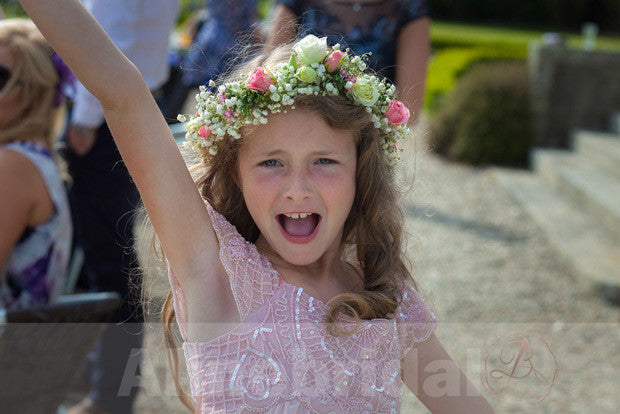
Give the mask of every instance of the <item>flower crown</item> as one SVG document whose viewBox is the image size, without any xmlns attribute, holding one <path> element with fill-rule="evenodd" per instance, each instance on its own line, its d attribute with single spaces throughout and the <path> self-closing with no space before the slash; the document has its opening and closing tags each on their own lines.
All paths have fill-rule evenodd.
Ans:
<svg viewBox="0 0 620 414">
<path fill-rule="evenodd" d="M 392 165 L 397 161 L 400 150 L 396 142 L 410 132 L 407 124 L 410 113 L 403 103 L 394 98 L 395 86 L 373 75 L 365 74 L 367 55 L 351 56 L 348 49 L 343 52 L 338 44 L 328 49 L 327 39 L 308 35 L 295 44 L 289 62 L 277 64 L 277 71 L 272 73 L 260 66 L 248 77 L 221 85 L 216 92 L 210 91 L 203 85 L 196 97 L 197 103 L 196 112 L 186 124 L 186 140 L 197 151 L 204 147 L 211 155 L 217 154 L 218 144 L 228 134 L 236 139 L 240 138 L 240 128 L 245 125 L 267 124 L 268 113 L 286 112 L 287 105 L 294 109 L 295 98 L 297 94 L 331 95 L 341 94 L 350 98 L 353 102 L 366 108 L 376 128 L 385 132 L 381 147 Z M 178 115 L 179 121 L 186 122 L 186 115 Z M 215 83 L 211 80 L 208 85 L 215 88 Z"/>
</svg>

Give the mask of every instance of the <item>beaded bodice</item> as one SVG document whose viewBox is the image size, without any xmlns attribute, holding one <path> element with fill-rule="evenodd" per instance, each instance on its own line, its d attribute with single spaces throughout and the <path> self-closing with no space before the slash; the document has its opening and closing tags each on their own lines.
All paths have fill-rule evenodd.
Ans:
<svg viewBox="0 0 620 414">
<path fill-rule="evenodd" d="M 324 322 L 329 306 L 309 295 L 301 288 L 283 281 L 265 256 L 261 255 L 251 243 L 246 242 L 225 218 L 207 206 L 220 246 L 220 259 L 230 279 L 230 284 L 242 322 L 226 334 L 208 342 L 187 342 L 183 344 L 190 381 L 191 392 L 199 413 L 243 413 L 396 413 L 400 407 L 400 360 L 416 342 L 424 341 L 435 329 L 437 320 L 419 294 L 410 286 L 404 290 L 402 302 L 390 319 L 362 320 L 354 335 L 335 337 L 327 333 Z M 175 310 L 183 339 L 187 338 L 187 323 L 183 293 L 173 272 L 169 273 L 173 289 Z M 353 322 L 343 321 L 345 329 L 353 326 Z"/>
</svg>

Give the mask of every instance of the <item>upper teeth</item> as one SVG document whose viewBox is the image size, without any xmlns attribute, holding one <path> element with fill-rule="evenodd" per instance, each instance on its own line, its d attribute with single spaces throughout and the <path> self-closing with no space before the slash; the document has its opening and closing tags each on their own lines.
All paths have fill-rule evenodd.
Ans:
<svg viewBox="0 0 620 414">
<path fill-rule="evenodd" d="M 309 216 L 312 213 L 284 213 L 284 215 L 290 218 L 297 219 L 303 219 Z"/>
</svg>

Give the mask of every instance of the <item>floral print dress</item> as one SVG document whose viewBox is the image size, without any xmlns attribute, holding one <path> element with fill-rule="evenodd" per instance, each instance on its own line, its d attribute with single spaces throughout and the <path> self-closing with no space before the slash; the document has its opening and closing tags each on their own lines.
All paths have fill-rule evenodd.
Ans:
<svg viewBox="0 0 620 414">
<path fill-rule="evenodd" d="M 209 0 L 206 5 L 206 20 L 198 33 L 194 43 L 185 57 L 181 65 L 183 73 L 183 80 L 186 85 L 197 85 L 207 84 L 210 79 L 215 79 L 229 68 L 231 61 L 238 62 L 239 52 L 243 49 L 240 45 L 246 41 L 257 21 L 257 0 Z"/>
<path fill-rule="evenodd" d="M 54 204 L 54 212 L 51 218 L 41 225 L 27 228 L 0 269 L 0 309 L 13 310 L 40 305 L 55 301 L 62 291 L 70 255 L 72 235 L 72 225 L 69 206 L 64 186 L 51 153 L 45 148 L 37 144 L 28 142 L 15 142 L 1 146 L 25 155 L 38 169 L 46 184 L 50 196 Z"/>
</svg>

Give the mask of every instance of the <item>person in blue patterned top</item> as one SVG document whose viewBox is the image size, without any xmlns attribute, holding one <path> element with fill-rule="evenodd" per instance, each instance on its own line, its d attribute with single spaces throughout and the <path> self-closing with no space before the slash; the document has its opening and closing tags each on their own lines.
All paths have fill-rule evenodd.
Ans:
<svg viewBox="0 0 620 414">
<path fill-rule="evenodd" d="M 204 22 L 200 25 L 189 50 L 180 63 L 181 77 L 174 80 L 173 85 L 167 87 L 172 91 L 162 99 L 164 116 L 169 122 L 176 119 L 183 106 L 191 89 L 208 83 L 209 79 L 216 79 L 228 69 L 243 49 L 241 45 L 255 35 L 254 30 L 258 19 L 257 14 L 257 0 L 209 0 L 202 11 Z"/>
<path fill-rule="evenodd" d="M 52 153 L 62 115 L 62 88 L 72 75 L 49 46 L 32 22 L 25 19 L 9 19 L 0 21 L 0 272 L 0 309 L 11 310 L 51 303 L 61 294 L 70 254 L 72 227 L 68 203 L 58 166 Z"/>
<path fill-rule="evenodd" d="M 430 21 L 427 3 L 423 0 L 278 0 L 273 17 L 272 29 L 267 44 L 273 46 L 289 41 L 295 37 L 301 38 L 310 33 L 319 37 L 327 36 L 329 45 L 340 43 L 344 48 L 349 47 L 356 54 L 371 52 L 370 63 L 372 68 L 397 86 L 405 103 L 413 112 L 410 124 L 416 121 L 422 107 L 427 65 L 430 52 Z"/>
</svg>

